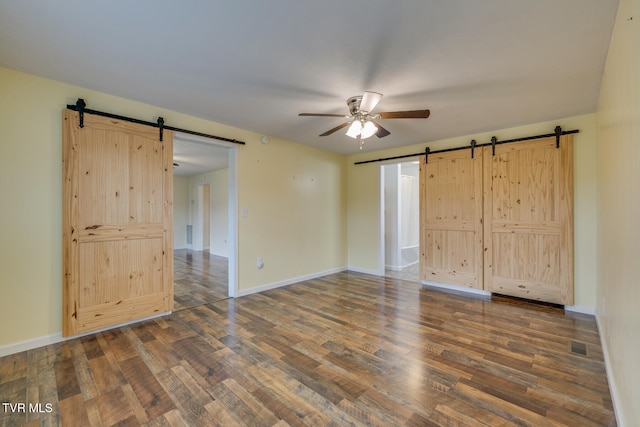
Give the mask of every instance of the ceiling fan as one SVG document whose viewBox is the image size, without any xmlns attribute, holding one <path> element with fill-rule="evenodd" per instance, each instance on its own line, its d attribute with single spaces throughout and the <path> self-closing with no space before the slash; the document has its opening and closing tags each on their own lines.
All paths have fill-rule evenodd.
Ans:
<svg viewBox="0 0 640 427">
<path fill-rule="evenodd" d="M 365 139 L 375 135 L 379 138 L 383 138 L 391 133 L 389 131 L 374 121 L 375 120 L 401 118 L 428 118 L 430 114 L 430 110 L 417 110 L 373 113 L 373 110 L 383 97 L 380 93 L 365 91 L 362 96 L 353 96 L 346 101 L 349 108 L 350 115 L 334 114 L 312 113 L 300 113 L 299 116 L 336 117 L 342 117 L 349 120 L 319 135 L 320 136 L 327 136 L 343 128 L 349 126 L 346 135 L 357 139 L 360 143 L 360 149 L 362 149 Z"/>
</svg>

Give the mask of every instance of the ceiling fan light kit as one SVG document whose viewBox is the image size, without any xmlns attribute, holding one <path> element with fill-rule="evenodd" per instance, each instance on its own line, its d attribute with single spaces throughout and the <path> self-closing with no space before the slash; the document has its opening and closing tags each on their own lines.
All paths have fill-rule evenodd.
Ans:
<svg viewBox="0 0 640 427">
<path fill-rule="evenodd" d="M 361 131 L 361 138 L 364 139 L 368 138 L 372 136 L 377 132 L 378 128 L 372 121 L 365 121 Z"/>
<path fill-rule="evenodd" d="M 354 120 L 349 127 L 348 132 L 347 130 L 346 135 L 353 138 L 357 138 L 359 135 L 363 140 L 372 136 L 378 131 L 378 127 L 371 121 L 358 120 Z"/>
<path fill-rule="evenodd" d="M 360 135 L 363 127 L 360 121 L 358 120 L 353 120 L 346 133 L 346 135 L 353 138 L 357 138 L 358 135 Z"/>
<path fill-rule="evenodd" d="M 361 96 L 354 96 L 346 100 L 350 115 L 315 113 L 300 113 L 299 116 L 334 117 L 348 118 L 348 121 L 337 126 L 318 136 L 327 136 L 349 125 L 346 135 L 359 140 L 361 149 L 363 148 L 364 140 L 374 135 L 380 138 L 387 136 L 391 133 L 373 120 L 400 118 L 428 118 L 430 114 L 430 110 L 418 110 L 377 113 L 373 114 L 372 112 L 384 95 L 376 92 L 367 91 Z"/>
</svg>

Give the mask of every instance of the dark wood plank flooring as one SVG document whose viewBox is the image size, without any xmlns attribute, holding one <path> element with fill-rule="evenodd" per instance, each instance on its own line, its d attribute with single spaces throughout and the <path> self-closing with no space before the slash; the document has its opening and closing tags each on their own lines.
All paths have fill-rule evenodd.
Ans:
<svg viewBox="0 0 640 427">
<path fill-rule="evenodd" d="M 190 308 L 228 298 L 228 259 L 224 257 L 213 255 L 206 251 L 196 251 L 184 249 L 174 250 L 174 311 Z"/>
<path fill-rule="evenodd" d="M 405 281 L 420 282 L 419 265 L 418 263 L 414 264 L 399 270 L 386 269 L 384 274 L 388 277 L 405 280 Z"/>
<path fill-rule="evenodd" d="M 131 425 L 164 426 L 360 426 L 616 426 L 595 319 L 591 316 L 567 313 L 561 309 L 505 299 L 476 298 L 423 288 L 417 283 L 345 272 L 235 299 L 229 299 L 176 311 L 172 315 L 0 358 L 0 401 L 9 403 L 42 404 L 43 411 L 12 412 L 0 409 L 0 426 L 34 425 L 94 426 Z"/>
</svg>

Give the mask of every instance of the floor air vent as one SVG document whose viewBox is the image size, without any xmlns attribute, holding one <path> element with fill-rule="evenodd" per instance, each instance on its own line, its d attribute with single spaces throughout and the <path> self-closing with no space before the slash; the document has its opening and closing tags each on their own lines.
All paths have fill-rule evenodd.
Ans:
<svg viewBox="0 0 640 427">
<path fill-rule="evenodd" d="M 578 342 L 572 341 L 570 344 L 570 350 L 572 353 L 581 355 L 585 356 L 587 355 L 587 351 L 586 344 Z"/>
</svg>

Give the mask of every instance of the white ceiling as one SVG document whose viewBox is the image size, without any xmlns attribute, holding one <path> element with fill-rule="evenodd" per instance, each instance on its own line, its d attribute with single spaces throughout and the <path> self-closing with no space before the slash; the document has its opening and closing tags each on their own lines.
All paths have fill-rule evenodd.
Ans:
<svg viewBox="0 0 640 427">
<path fill-rule="evenodd" d="M 368 139 L 364 150 L 372 151 L 594 112 L 618 0 L 325 0 L 312 2 L 296 0 L 239 1 L 114 0 L 98 2 L 79 0 L 0 0 L 0 65 L 268 135 L 345 154 L 358 152 L 358 144 L 341 131 L 322 138 L 317 135 L 341 123 L 340 118 L 298 117 L 298 112 L 347 113 L 346 98 L 369 90 L 385 94 L 375 111 L 431 109 L 430 119 L 392 119 L 381 122 L 391 133 L 389 137 Z"/>
<path fill-rule="evenodd" d="M 223 146 L 214 145 L 214 140 L 208 140 L 204 138 L 176 132 L 173 140 L 174 158 L 173 156 L 174 167 L 173 171 L 175 176 L 194 176 L 216 170 L 224 169 L 228 167 L 229 149 Z"/>
</svg>

